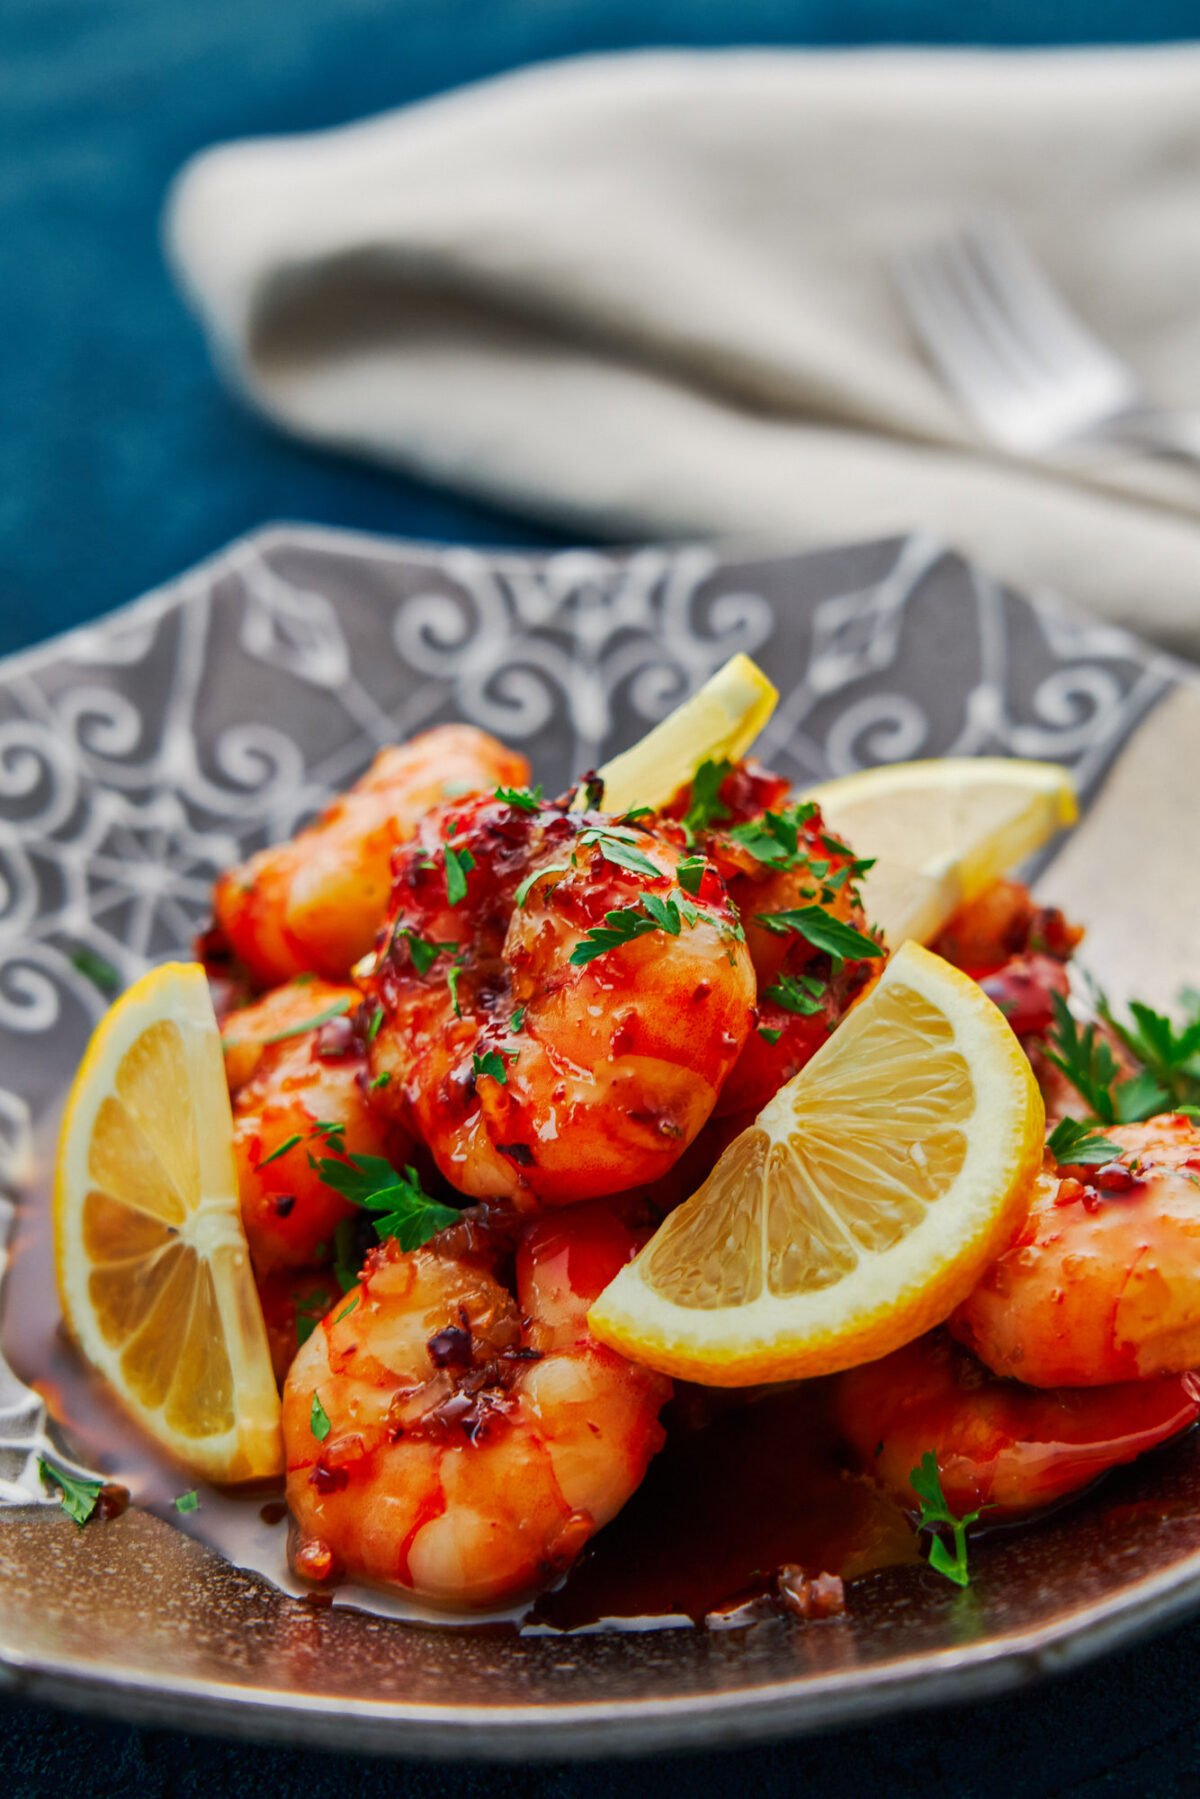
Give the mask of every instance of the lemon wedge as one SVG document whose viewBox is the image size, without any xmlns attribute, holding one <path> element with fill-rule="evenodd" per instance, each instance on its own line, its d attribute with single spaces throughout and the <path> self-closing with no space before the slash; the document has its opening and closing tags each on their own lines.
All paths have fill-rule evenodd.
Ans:
<svg viewBox="0 0 1200 1799">
<path fill-rule="evenodd" d="M 144 1428 L 187 1468 L 217 1482 L 239 1482 L 279 1473 L 283 1465 L 280 1410 L 265 1328 L 240 1217 L 231 1115 L 220 1038 L 204 972 L 197 964 L 171 964 L 153 969 L 118 1000 L 97 1027 L 71 1089 L 59 1144 L 53 1207 L 57 1281 L 64 1317 L 78 1346 Z"/>
<path fill-rule="evenodd" d="M 931 941 L 959 908 L 1077 818 L 1077 802 L 1069 774 L 1057 764 L 1006 758 L 950 758 L 880 766 L 810 788 L 803 797 L 818 801 L 828 830 L 851 845 L 856 855 L 877 861 L 862 883 L 863 903 L 872 922 L 879 924 L 893 948 L 908 939 Z"/>
<path fill-rule="evenodd" d="M 772 714 L 778 699 L 778 691 L 749 656 L 739 652 L 723 665 L 700 689 L 629 749 L 613 758 L 598 771 L 604 782 L 604 808 L 614 815 L 642 806 L 662 807 L 693 777 L 703 761 L 737 760 L 744 756 Z"/>
<path fill-rule="evenodd" d="M 972 980 L 931 952 L 908 942 L 816 1055 L 727 1149 L 700 1190 L 665 1220 L 648 1244 L 602 1293 L 588 1314 L 592 1333 L 621 1353 L 669 1374 L 711 1385 L 738 1386 L 825 1374 L 885 1355 L 946 1318 L 1018 1230 L 1042 1159 L 1044 1109 L 1029 1063 L 1001 1013 Z"/>
</svg>

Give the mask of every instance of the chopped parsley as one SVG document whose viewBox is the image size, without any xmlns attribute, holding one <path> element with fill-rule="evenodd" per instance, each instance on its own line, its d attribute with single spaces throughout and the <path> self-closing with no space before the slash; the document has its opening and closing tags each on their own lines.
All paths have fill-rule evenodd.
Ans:
<svg viewBox="0 0 1200 1799">
<path fill-rule="evenodd" d="M 370 1080 L 369 1085 L 370 1090 L 375 1091 L 379 1090 L 385 1087 L 390 1083 L 392 1076 L 390 1071 L 385 1070 L 376 1075 Z"/>
<path fill-rule="evenodd" d="M 611 826 L 589 828 L 582 833 L 579 840 L 581 846 L 595 846 L 607 862 L 636 873 L 661 878 L 663 871 L 641 850 L 636 847 L 637 837 L 634 832 Z"/>
<path fill-rule="evenodd" d="M 1065 1116 L 1057 1124 L 1047 1140 L 1047 1147 L 1057 1163 L 1061 1165 L 1099 1165 L 1118 1159 L 1123 1153 L 1123 1145 L 1094 1131 L 1090 1125 Z"/>
<path fill-rule="evenodd" d="M 354 1002 L 349 996 L 342 996 L 320 1012 L 298 1023 L 281 1030 L 262 1039 L 264 1045 L 269 1046 L 293 1039 L 315 1030 L 348 1012 Z"/>
<path fill-rule="evenodd" d="M 728 809 L 720 799 L 720 788 L 727 775 L 732 771 L 733 763 L 724 759 L 715 762 L 707 759 L 697 769 L 692 781 L 689 802 L 682 821 L 685 834 L 689 843 L 693 842 L 697 834 L 729 816 Z"/>
<path fill-rule="evenodd" d="M 458 988 L 459 979 L 465 967 L 464 961 L 459 959 L 452 962 L 446 971 L 446 979 L 455 1016 L 461 1018 L 462 1014 Z"/>
<path fill-rule="evenodd" d="M 333 1321 L 335 1325 L 340 1323 L 351 1314 L 355 1311 L 359 1303 L 359 1295 L 354 1295 L 337 1315 Z"/>
<path fill-rule="evenodd" d="M 466 896 L 467 888 L 466 874 L 476 867 L 475 858 L 469 849 L 457 849 L 448 844 L 444 850 L 444 860 L 448 903 L 452 906 L 459 904 Z"/>
<path fill-rule="evenodd" d="M 514 902 L 519 909 L 524 907 L 532 887 L 544 876 L 554 873 L 569 873 L 571 866 L 571 862 L 556 862 L 538 868 L 524 878 L 515 891 Z"/>
<path fill-rule="evenodd" d="M 103 994 L 112 995 L 119 989 L 121 982 L 119 971 L 103 957 L 86 945 L 80 945 L 72 951 L 69 958 L 71 965 Z"/>
<path fill-rule="evenodd" d="M 800 841 L 802 828 L 815 816 L 817 808 L 813 802 L 800 802 L 779 813 L 766 811 L 761 817 L 733 827 L 729 836 L 756 859 L 776 869 L 789 870 L 808 864 L 816 880 L 828 873 L 829 861 L 813 861 Z"/>
<path fill-rule="evenodd" d="M 656 930 L 662 930 L 673 936 L 679 936 L 683 923 L 694 926 L 702 915 L 687 903 L 646 893 L 643 897 L 641 908 L 628 908 L 606 912 L 604 925 L 591 928 L 572 951 L 569 960 L 573 966 L 584 966 L 611 950 L 633 941 Z"/>
<path fill-rule="evenodd" d="M 758 1028 L 758 1033 L 769 1045 L 774 1046 L 782 1035 L 782 1027 L 774 1028 L 761 1025 Z"/>
<path fill-rule="evenodd" d="M 980 1513 L 977 1509 L 957 1518 L 948 1506 L 941 1485 L 936 1454 L 932 1449 L 923 1455 L 920 1465 L 910 1472 L 910 1484 L 922 1507 L 916 1528 L 931 1533 L 928 1557 L 930 1567 L 958 1586 L 965 1587 L 970 1583 L 966 1534 L 968 1526 L 978 1520 Z M 947 1543 L 941 1527 L 947 1527 L 951 1534 L 951 1546 Z"/>
<path fill-rule="evenodd" d="M 256 1173 L 284 1155 L 301 1143 L 303 1138 L 298 1134 L 294 1134 L 285 1139 L 268 1155 L 260 1160 L 255 1167 Z"/>
<path fill-rule="evenodd" d="M 765 928 L 780 935 L 799 934 L 816 948 L 836 957 L 865 958 L 880 958 L 886 953 L 878 943 L 817 905 L 757 915 L 757 922 Z"/>
<path fill-rule="evenodd" d="M 399 1173 L 382 1157 L 352 1154 L 342 1161 L 322 1159 L 314 1165 L 321 1179 L 355 1206 L 371 1213 L 374 1229 L 381 1240 L 394 1236 L 404 1251 L 418 1248 L 440 1230 L 457 1221 L 458 1210 L 441 1204 L 424 1192 L 415 1169 L 408 1165 Z"/>
<path fill-rule="evenodd" d="M 514 1034 L 519 1033 L 523 1026 L 526 1010 L 525 1005 L 520 1005 L 514 1010 L 510 1019 L 509 1028 Z"/>
<path fill-rule="evenodd" d="M 783 974 L 774 985 L 766 989 L 764 997 L 773 1001 L 785 1010 L 804 1016 L 812 1016 L 822 1011 L 826 986 L 820 981 L 808 976 L 793 977 Z"/>
<path fill-rule="evenodd" d="M 705 858 L 700 855 L 693 855 L 682 859 L 678 862 L 677 873 L 680 887 L 694 898 L 698 896 L 707 864 Z"/>
<path fill-rule="evenodd" d="M 194 1489 L 176 1496 L 173 1502 L 174 1508 L 177 1512 L 185 1514 L 192 1513 L 199 1509 L 199 1501 L 198 1494 Z"/>
<path fill-rule="evenodd" d="M 473 1054 L 472 1069 L 476 1078 L 487 1076 L 494 1079 L 502 1086 L 507 1084 L 507 1072 L 502 1055 L 506 1054 L 513 1059 L 518 1052 L 514 1051 L 501 1052 L 494 1050 L 488 1050 L 481 1055 L 477 1052 Z"/>
<path fill-rule="evenodd" d="M 536 812 L 541 805 L 543 798 L 543 786 L 539 783 L 534 789 L 499 786 L 494 793 L 494 798 L 510 806 L 526 812 Z"/>
<path fill-rule="evenodd" d="M 96 1512 L 104 1481 L 73 1475 L 40 1456 L 37 1464 L 42 1480 L 58 1488 L 63 1508 L 78 1526 L 83 1527 Z"/>
<path fill-rule="evenodd" d="M 458 942 L 428 940 L 407 928 L 398 928 L 393 935 L 393 943 L 397 940 L 404 940 L 407 944 L 414 969 L 420 975 L 426 974 L 442 953 L 458 952 Z"/>
<path fill-rule="evenodd" d="M 320 1399 L 318 1391 L 314 1390 L 310 1412 L 310 1427 L 313 1437 L 323 1443 L 331 1433 L 331 1422 Z"/>
</svg>

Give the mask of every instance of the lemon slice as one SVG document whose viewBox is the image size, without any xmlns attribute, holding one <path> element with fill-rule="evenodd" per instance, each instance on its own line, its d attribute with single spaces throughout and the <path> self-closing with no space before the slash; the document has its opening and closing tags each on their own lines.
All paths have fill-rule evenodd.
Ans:
<svg viewBox="0 0 1200 1799">
<path fill-rule="evenodd" d="M 926 949 L 906 943 L 820 1051 L 726 1150 L 704 1186 L 662 1224 L 654 1237 L 598 1298 L 588 1317 L 594 1335 L 631 1358 L 690 1381 L 734 1386 L 824 1374 L 883 1356 L 946 1318 L 1019 1228 L 1042 1157 L 1044 1110 L 1029 1064 L 1002 1015 L 974 982 Z"/>
<path fill-rule="evenodd" d="M 218 1029 L 204 973 L 197 964 L 157 967 L 125 993 L 100 1022 L 74 1081 L 60 1138 L 54 1198 L 56 1272 L 64 1317 L 79 1347 L 148 1432 L 190 1470 L 223 1483 L 277 1474 L 283 1467 L 280 1409 L 267 1338 L 240 1218 L 230 1109 Z"/>
<path fill-rule="evenodd" d="M 604 782 L 604 807 L 608 813 L 619 814 L 639 806 L 664 806 L 693 776 L 704 760 L 737 760 L 745 754 L 773 712 L 779 692 L 750 657 L 739 652 L 728 661 L 701 688 L 630 749 L 613 758 L 598 771 Z"/>
<path fill-rule="evenodd" d="M 849 842 L 857 856 L 878 858 L 861 888 L 868 917 L 882 927 L 886 940 L 894 947 L 908 938 L 929 942 L 961 907 L 1078 817 L 1075 794 L 1068 772 L 1056 764 L 1001 758 L 951 758 L 881 766 L 808 789 L 804 797 L 817 800 L 829 831 Z"/>
</svg>

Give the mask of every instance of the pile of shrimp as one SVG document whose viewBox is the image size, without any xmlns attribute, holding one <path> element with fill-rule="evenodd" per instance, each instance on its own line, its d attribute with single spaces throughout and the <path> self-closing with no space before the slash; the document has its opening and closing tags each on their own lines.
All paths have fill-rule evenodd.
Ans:
<svg viewBox="0 0 1200 1799">
<path fill-rule="evenodd" d="M 359 783 L 293 839 L 222 875 L 202 947 L 222 1015 L 243 1218 L 281 1387 L 294 1569 L 314 1584 L 356 1577 L 455 1611 L 507 1605 L 555 1582 L 635 1491 L 662 1442 L 671 1382 L 600 1345 L 587 1330 L 587 1308 L 670 1208 L 697 1189 L 730 1139 L 819 1048 L 879 964 L 831 957 L 759 920 L 814 901 L 866 933 L 852 849 L 826 834 L 816 807 L 791 804 L 786 782 L 749 762 L 722 769 L 705 808 L 685 788 L 667 808 L 610 817 L 595 783 L 547 801 L 523 758 L 480 731 L 442 726 L 380 756 Z M 943 1329 L 879 1362 L 835 1378 L 836 1407 L 849 1459 L 910 1510 L 909 1471 L 933 1448 L 949 1503 L 1017 1515 L 1058 1499 L 1187 1427 L 1200 1413 L 1200 1217 L 1200 1132 L 1173 1114 L 1118 1130 L 1111 1165 L 1059 1170 L 1048 1157 L 1021 1234 Z M 1030 1056 L 1054 1113 L 1071 1107 L 1045 1045 L 1080 931 L 1004 881 L 953 920 L 936 947 L 995 997 Z M 438 1228 L 412 1248 L 372 1226 L 350 1176 L 366 1167 L 437 1207 Z"/>
</svg>

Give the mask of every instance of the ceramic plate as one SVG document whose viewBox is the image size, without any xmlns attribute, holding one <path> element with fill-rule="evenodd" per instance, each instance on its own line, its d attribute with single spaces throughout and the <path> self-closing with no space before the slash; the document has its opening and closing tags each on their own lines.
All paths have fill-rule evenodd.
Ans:
<svg viewBox="0 0 1200 1799">
<path fill-rule="evenodd" d="M 783 694 L 760 751 L 800 783 L 888 759 L 981 753 L 1056 758 L 1074 770 L 1086 804 L 1083 822 L 1041 876 L 1043 890 L 1089 924 L 1087 964 L 1111 986 L 1165 999 L 1186 979 L 1200 985 L 1191 894 L 1200 875 L 1194 784 L 1200 761 L 1200 691 L 1184 668 L 1113 631 L 1003 590 L 933 543 L 914 538 L 797 557 L 723 557 L 699 548 L 521 557 L 422 548 L 286 527 L 253 536 L 157 595 L 0 668 L 0 1030 L 0 1236 L 15 1245 L 2 1297 L 10 1305 L 23 1277 L 21 1209 L 42 1205 L 52 1117 L 103 1002 L 81 948 L 130 980 L 151 961 L 186 949 L 220 865 L 287 831 L 360 771 L 376 747 L 439 720 L 469 719 L 522 748 L 551 787 L 635 739 L 738 648 L 761 659 Z M 292 1598 L 136 1505 L 119 1519 L 80 1530 L 40 1491 L 34 1470 L 39 1448 L 70 1456 L 39 1396 L 0 1363 L 0 1676 L 10 1687 L 116 1713 L 332 1745 L 456 1756 L 596 1753 L 766 1736 L 1011 1685 L 1168 1621 L 1200 1600 L 1200 1436 L 1176 1443 L 1040 1525 L 984 1544 L 973 1585 L 962 1594 L 924 1569 L 896 1569 L 851 1589 L 848 1615 L 815 1626 L 781 1621 L 716 1634 L 686 1629 L 562 1636 L 437 1629 Z"/>
</svg>

